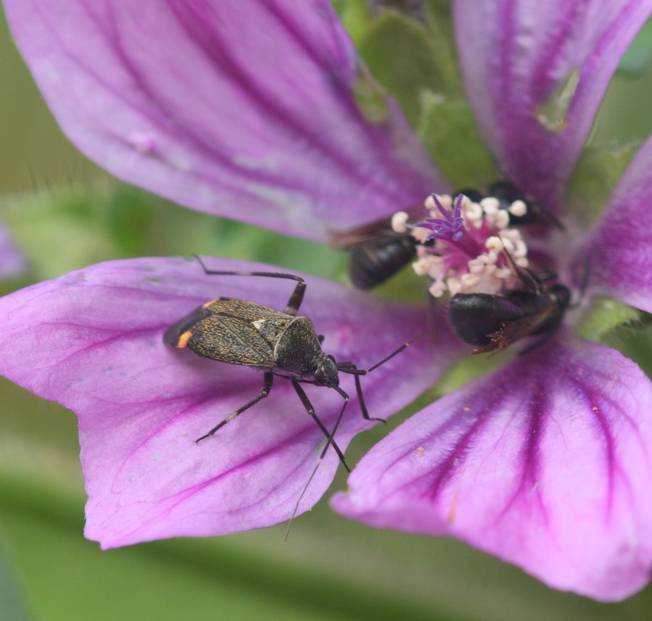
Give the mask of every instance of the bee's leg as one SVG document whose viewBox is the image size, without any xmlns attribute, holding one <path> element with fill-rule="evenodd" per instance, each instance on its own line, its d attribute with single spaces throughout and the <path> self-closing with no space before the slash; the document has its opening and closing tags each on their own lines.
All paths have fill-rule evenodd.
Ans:
<svg viewBox="0 0 652 621">
<path fill-rule="evenodd" d="M 259 394 L 254 398 L 239 408 L 219 423 L 205 434 L 195 440 L 196 444 L 207 438 L 215 434 L 222 427 L 233 420 L 242 413 L 247 410 L 260 401 L 268 396 L 272 388 L 273 380 L 273 373 L 270 371 L 266 371 L 264 375 L 264 384 Z"/>
</svg>

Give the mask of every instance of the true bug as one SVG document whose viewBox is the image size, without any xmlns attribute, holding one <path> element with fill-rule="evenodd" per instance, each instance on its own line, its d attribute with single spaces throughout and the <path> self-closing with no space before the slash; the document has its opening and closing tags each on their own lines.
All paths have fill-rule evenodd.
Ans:
<svg viewBox="0 0 652 621">
<path fill-rule="evenodd" d="M 262 400 L 270 394 L 275 375 L 290 381 L 306 411 L 314 420 L 327 440 L 322 457 L 331 443 L 343 465 L 349 471 L 342 452 L 333 438 L 345 411 L 350 396 L 339 386 L 339 372 L 354 375 L 356 392 L 363 417 L 368 420 L 385 421 L 369 416 L 359 378 L 371 372 L 404 350 L 409 345 L 405 343 L 379 362 L 367 369 L 359 369 L 353 362 L 337 362 L 335 358 L 322 350 L 323 336 L 318 335 L 311 320 L 304 316 L 297 316 L 305 294 L 307 285 L 303 278 L 292 274 L 256 271 L 248 272 L 209 270 L 198 255 L 196 259 L 206 275 L 237 276 L 256 276 L 292 280 L 297 283 L 283 312 L 245 300 L 223 297 L 209 301 L 174 324 L 165 333 L 163 342 L 175 348 L 188 349 L 201 356 L 225 363 L 254 367 L 264 371 L 262 388 L 258 395 L 247 402 L 195 441 L 200 442 L 216 433 L 219 429 Z M 333 428 L 330 433 L 321 421 L 301 384 L 311 384 L 331 388 L 343 398 L 343 404 Z"/>
<path fill-rule="evenodd" d="M 506 253 L 524 288 L 507 291 L 504 295 L 493 295 L 481 293 L 457 294 L 451 300 L 449 310 L 449 321 L 454 331 L 461 340 L 476 347 L 475 352 L 502 350 L 521 338 L 538 335 L 543 340 L 556 330 L 570 304 L 570 290 L 563 284 L 547 284 L 555 275 L 550 275 L 545 279 L 538 276 L 530 270 L 518 268 Z"/>
</svg>

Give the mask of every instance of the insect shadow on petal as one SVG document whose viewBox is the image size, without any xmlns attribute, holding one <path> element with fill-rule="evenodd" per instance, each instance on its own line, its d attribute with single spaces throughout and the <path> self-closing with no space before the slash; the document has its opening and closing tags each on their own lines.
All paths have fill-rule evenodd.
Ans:
<svg viewBox="0 0 652 621">
<path fill-rule="evenodd" d="M 208 301 L 171 326 L 164 334 L 164 343 L 179 349 L 188 349 L 201 356 L 225 363 L 256 368 L 263 371 L 263 386 L 258 395 L 248 401 L 195 441 L 200 442 L 212 436 L 225 425 L 267 397 L 272 390 L 274 378 L 280 377 L 290 382 L 308 415 L 314 420 L 327 440 L 320 457 L 324 457 L 331 444 L 345 469 L 350 471 L 343 454 L 334 438 L 350 397 L 339 385 L 339 372 L 354 375 L 356 393 L 363 418 L 370 421 L 386 421 L 370 416 L 364 398 L 360 377 L 370 373 L 406 349 L 410 343 L 405 343 L 368 369 L 360 369 L 352 362 L 340 362 L 322 350 L 323 336 L 319 335 L 309 317 L 298 315 L 307 287 L 305 280 L 300 276 L 278 272 L 209 270 L 199 256 L 194 256 L 205 273 L 211 276 L 232 276 L 261 277 L 292 280 L 297 283 L 283 312 L 246 300 L 224 297 Z M 344 401 L 332 430 L 328 430 L 317 414 L 302 384 L 310 384 L 330 388 L 339 394 Z"/>
</svg>

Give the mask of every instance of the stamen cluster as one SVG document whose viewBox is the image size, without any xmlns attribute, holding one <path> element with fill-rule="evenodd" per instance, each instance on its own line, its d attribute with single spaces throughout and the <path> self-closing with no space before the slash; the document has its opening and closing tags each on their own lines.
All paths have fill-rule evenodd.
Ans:
<svg viewBox="0 0 652 621">
<path fill-rule="evenodd" d="M 440 298 L 446 294 L 453 296 L 459 293 L 478 293 L 497 294 L 516 286 L 518 278 L 510 264 L 507 252 L 518 267 L 528 267 L 528 250 L 519 229 L 510 226 L 510 217 L 521 218 L 526 215 L 528 208 L 524 200 L 517 200 L 508 205 L 494 197 L 484 197 L 476 203 L 463 193 L 456 196 L 432 194 L 425 201 L 424 206 L 428 214 L 426 220 L 410 225 L 408 213 L 398 212 L 392 217 L 392 227 L 395 232 L 404 234 L 408 232 L 417 240 L 417 261 L 412 265 L 418 276 L 426 276 L 432 281 L 428 291 L 433 297 Z"/>
</svg>

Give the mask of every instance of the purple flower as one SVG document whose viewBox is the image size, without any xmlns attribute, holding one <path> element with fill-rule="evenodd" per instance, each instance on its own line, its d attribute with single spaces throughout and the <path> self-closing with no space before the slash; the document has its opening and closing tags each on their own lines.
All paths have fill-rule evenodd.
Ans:
<svg viewBox="0 0 652 621">
<path fill-rule="evenodd" d="M 398 204 L 413 204 L 441 184 L 396 106 L 389 101 L 385 123 L 370 124 L 356 105 L 354 90 L 361 80 L 375 86 L 360 70 L 355 52 L 328 1 L 182 1 L 103 1 L 5 2 L 14 35 L 64 130 L 82 150 L 113 173 L 197 209 L 255 222 L 285 232 L 323 239 L 333 227 L 356 227 L 375 215 L 390 215 Z M 325 439 L 286 382 L 279 378 L 267 400 L 198 445 L 194 441 L 261 390 L 262 372 L 202 359 L 187 351 L 176 351 L 163 344 L 164 330 L 199 305 L 218 296 L 242 298 L 282 310 L 292 287 L 279 280 L 207 277 L 193 260 L 154 258 L 100 264 L 0 299 L 0 314 L 6 322 L 0 350 L 13 352 L 0 365 L 0 372 L 41 396 L 62 403 L 78 414 L 82 462 L 88 495 L 86 535 L 106 548 L 164 537 L 214 535 L 271 525 L 289 519 L 318 460 Z M 432 319 L 424 308 L 380 302 L 336 284 L 307 276 L 308 290 L 302 310 L 325 337 L 324 351 L 365 369 L 409 339 L 423 337 L 404 354 L 362 379 L 372 417 L 387 418 L 407 405 L 440 376 L 459 347 L 447 330 L 430 339 Z M 340 462 L 331 449 L 301 499 L 298 514 L 310 509 L 325 492 Z M 306 387 L 325 427 L 332 428 L 342 402 L 334 390 Z M 356 433 L 369 427 L 353 398 L 335 439 L 343 450 Z M 211 268 L 251 270 L 254 266 L 207 259 Z M 355 396 L 353 377 L 345 376 L 341 386 Z M 398 369 L 409 373 L 410 382 L 401 381 Z"/>
<path fill-rule="evenodd" d="M 181 0 L 4 0 L 14 35 L 60 124 L 80 149 L 114 174 L 188 206 L 317 240 L 412 207 L 433 191 L 446 191 L 391 99 L 381 122 L 367 121 L 355 101 L 360 81 L 372 87 L 328 1 Z M 0 299 L 0 372 L 40 395 L 60 402 L 77 412 L 88 495 L 86 535 L 109 547 L 168 536 L 218 534 L 273 524 L 288 518 L 318 457 L 321 435 L 282 383 L 263 406 L 240 417 L 203 444 L 192 441 L 260 390 L 260 374 L 167 350 L 160 339 L 166 328 L 194 307 L 216 296 L 242 297 L 281 309 L 289 295 L 279 282 L 208 279 L 193 262 L 156 258 L 100 264 Z M 384 439 L 361 461 L 350 478 L 350 490 L 333 499 L 337 511 L 376 526 L 455 536 L 520 566 L 552 586 L 609 601 L 625 597 L 645 584 L 652 564 L 652 426 L 652 385 L 635 364 L 613 350 L 575 338 L 567 325 L 538 349 L 431 405 Z M 581 258 L 590 264 L 590 294 L 603 293 L 652 312 L 652 254 L 649 248 L 652 140 L 645 144 L 609 200 L 602 221 L 590 232 L 577 234 L 563 204 L 566 186 L 609 80 L 630 40 L 652 11 L 652 0 L 455 0 L 457 37 L 467 91 L 481 127 L 507 178 L 568 226 L 556 250 L 541 251 L 571 287 L 570 270 Z M 461 350 L 437 314 L 435 337 L 431 340 L 427 310 L 381 302 L 311 277 L 304 310 L 326 337 L 325 349 L 364 368 L 413 335 L 423 335 L 410 351 L 364 379 L 372 415 L 389 416 L 429 386 Z M 451 215 L 443 204 L 431 228 L 450 247 L 436 269 L 461 270 L 463 256 L 486 240 L 490 263 L 501 218 L 475 233 L 459 219 L 464 206 L 459 198 Z M 318 500 L 331 481 L 338 461 L 331 450 L 299 507 L 304 512 Z M 543 114 L 550 97 L 563 85 L 570 89 L 570 103 L 556 124 Z M 339 403 L 329 390 L 315 389 L 311 395 L 327 423 L 334 421 Z M 336 436 L 342 447 L 364 427 L 356 403 Z M 222 270 L 233 263 L 214 261 Z"/>
</svg>

